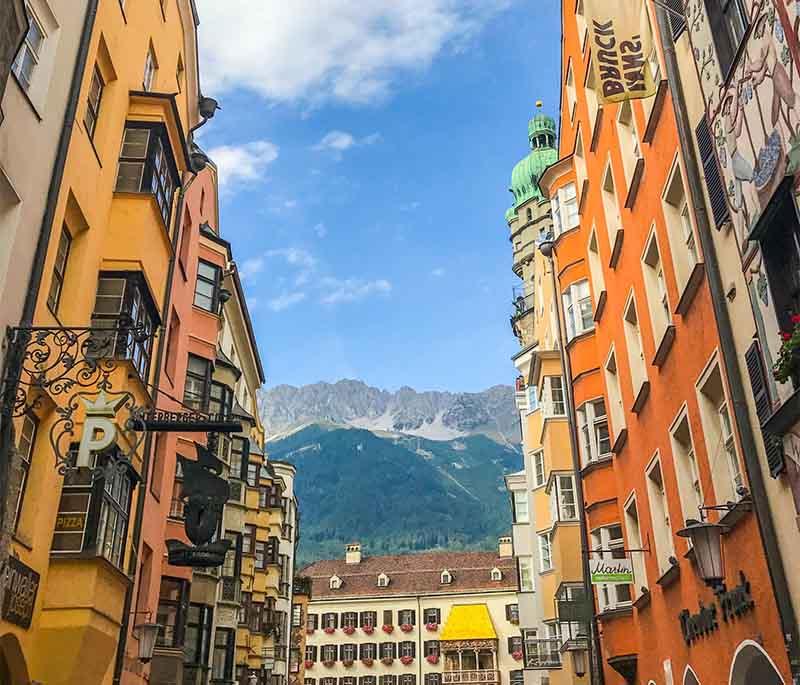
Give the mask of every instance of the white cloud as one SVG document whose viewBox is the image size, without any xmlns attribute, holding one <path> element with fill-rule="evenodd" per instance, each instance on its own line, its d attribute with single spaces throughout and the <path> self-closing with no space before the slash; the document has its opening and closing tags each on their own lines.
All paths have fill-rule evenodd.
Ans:
<svg viewBox="0 0 800 685">
<path fill-rule="evenodd" d="M 244 261 L 238 268 L 239 274 L 242 280 L 249 280 L 262 271 L 265 265 L 264 257 L 260 256 L 258 257 L 250 258 Z"/>
<path fill-rule="evenodd" d="M 291 247 L 268 250 L 265 254 L 266 257 L 274 258 L 277 257 L 282 258 L 290 265 L 308 269 L 313 269 L 316 265 L 316 259 L 313 255 L 303 248 Z"/>
<path fill-rule="evenodd" d="M 313 229 L 317 236 L 321 239 L 326 237 L 328 233 L 328 229 L 324 223 L 317 223 Z"/>
<path fill-rule="evenodd" d="M 439 267 L 432 270 L 431 275 L 438 278 L 443 277 L 446 273 L 444 268 Z"/>
<path fill-rule="evenodd" d="M 208 155 L 217 165 L 219 172 L 220 185 L 223 191 L 231 191 L 237 186 L 260 181 L 264 178 L 267 167 L 278 158 L 279 147 L 269 141 L 259 140 L 239 145 L 225 145 L 212 148 L 208 150 Z"/>
<path fill-rule="evenodd" d="M 391 292 L 392 286 L 390 282 L 384 279 L 369 281 L 352 278 L 343 280 L 331 278 L 325 278 L 322 283 L 326 286 L 326 291 L 320 300 L 322 304 L 334 304 L 359 300 L 374 294 L 387 294 Z"/>
<path fill-rule="evenodd" d="M 237 88 L 247 88 L 273 101 L 302 101 L 314 103 L 330 100 L 361 104 L 373 103 L 389 95 L 395 82 L 403 75 L 426 69 L 446 49 L 459 49 L 472 39 L 493 14 L 509 6 L 515 0 L 256 0 L 199 0 L 201 57 L 204 69 L 204 91 L 216 95 Z"/>
<path fill-rule="evenodd" d="M 333 130 L 328 133 L 322 138 L 320 142 L 313 146 L 312 150 L 323 152 L 327 151 L 333 153 L 338 159 L 342 153 L 356 146 L 368 146 L 376 144 L 382 140 L 381 134 L 376 132 L 361 139 L 356 139 L 351 133 L 337 130 Z"/>
<path fill-rule="evenodd" d="M 301 292 L 297 292 L 293 293 L 284 293 L 268 301 L 268 307 L 274 312 L 281 312 L 303 301 L 306 297 L 305 293 Z"/>
</svg>

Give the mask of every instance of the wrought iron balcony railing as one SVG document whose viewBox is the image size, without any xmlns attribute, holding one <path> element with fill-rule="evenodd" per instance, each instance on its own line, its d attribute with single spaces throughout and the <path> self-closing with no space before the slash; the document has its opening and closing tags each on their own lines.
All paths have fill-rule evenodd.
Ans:
<svg viewBox="0 0 800 685">
<path fill-rule="evenodd" d="M 530 312 L 534 311 L 535 307 L 535 293 L 531 292 L 519 291 L 515 288 L 513 293 L 512 306 L 512 311 L 511 316 L 513 321 L 519 318 Z"/>
<path fill-rule="evenodd" d="M 229 577 L 223 577 L 221 587 L 221 600 L 229 602 L 238 603 L 241 601 L 241 581 L 239 578 Z"/>
<path fill-rule="evenodd" d="M 442 681 L 443 685 L 455 685 L 477 683 L 500 683 L 500 677 L 499 671 L 487 669 L 479 669 L 476 670 L 446 671 L 442 673 Z"/>
<path fill-rule="evenodd" d="M 557 638 L 549 638 L 547 639 L 533 639 L 525 641 L 525 667 L 531 669 L 552 669 L 561 667 L 561 658 L 560 651 L 561 641 Z"/>
</svg>

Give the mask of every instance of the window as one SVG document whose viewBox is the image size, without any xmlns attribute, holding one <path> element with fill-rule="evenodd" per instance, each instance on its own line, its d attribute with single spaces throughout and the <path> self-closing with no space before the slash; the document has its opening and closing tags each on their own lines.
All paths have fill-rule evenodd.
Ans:
<svg viewBox="0 0 800 685">
<path fill-rule="evenodd" d="M 663 267 L 654 227 L 642 257 L 642 262 L 646 292 L 655 341 L 659 344 L 672 320 Z"/>
<path fill-rule="evenodd" d="M 241 479 L 246 479 L 246 467 L 249 467 L 248 459 L 249 451 L 249 440 L 241 437 L 233 436 L 231 440 L 230 474 L 232 478 Z"/>
<path fill-rule="evenodd" d="M 587 402 L 577 409 L 578 430 L 580 439 L 580 449 L 583 466 L 611 457 L 611 443 L 604 400 L 602 398 Z"/>
<path fill-rule="evenodd" d="M 527 491 L 523 490 L 513 491 L 513 505 L 514 523 L 529 523 L 529 500 Z"/>
<path fill-rule="evenodd" d="M 556 416 L 564 416 L 566 413 L 565 397 L 562 377 L 558 376 L 546 376 L 543 381 L 542 402 L 545 418 Z"/>
<path fill-rule="evenodd" d="M 533 573 L 533 563 L 531 557 L 518 557 L 517 561 L 519 574 L 519 589 L 523 592 L 531 592 L 535 591 Z"/>
<path fill-rule="evenodd" d="M 357 679 L 355 676 L 343 676 L 339 678 L 339 685 L 356 685 Z"/>
<path fill-rule="evenodd" d="M 210 390 L 209 405 L 208 410 L 209 414 L 227 417 L 231 416 L 233 403 L 233 393 L 232 389 L 222 383 L 212 382 Z M 227 457 L 224 461 L 228 461 Z"/>
<path fill-rule="evenodd" d="M 318 614 L 308 613 L 306 619 L 306 627 L 308 631 L 315 631 L 319 626 L 319 618 Z"/>
<path fill-rule="evenodd" d="M 92 327 L 99 329 L 112 329 L 107 333 L 93 333 L 91 352 L 98 358 L 129 359 L 142 380 L 147 382 L 149 378 L 150 364 L 152 349 L 152 333 L 159 322 L 156 308 L 145 283 L 143 275 L 139 272 L 110 272 L 102 271 L 99 278 L 94 309 L 91 320 Z M 125 332 L 118 331 L 122 322 L 130 322 L 130 328 Z M 144 335 L 134 335 L 134 330 L 141 330 Z"/>
<path fill-rule="evenodd" d="M 357 646 L 354 644 L 343 644 L 340 648 L 340 657 L 342 661 L 354 661 L 357 657 Z"/>
<path fill-rule="evenodd" d="M 346 612 L 342 614 L 342 627 L 349 628 L 358 628 L 358 614 L 355 612 Z"/>
<path fill-rule="evenodd" d="M 399 657 L 409 657 L 413 658 L 416 656 L 415 651 L 415 643 L 411 641 L 404 641 L 399 643 L 398 653 L 399 651 Z"/>
<path fill-rule="evenodd" d="M 304 656 L 306 661 L 317 661 L 318 647 L 314 645 L 306 645 L 305 652 Z"/>
<path fill-rule="evenodd" d="M 304 680 L 304 685 L 316 685 L 316 680 L 315 678 L 311 678 L 305 677 Z M 245 676 L 244 671 L 241 676 L 237 680 L 237 682 L 242 683 L 240 682 L 245 682 L 244 678 Z"/>
<path fill-rule="evenodd" d="M 683 291 L 690 278 L 692 271 L 699 260 L 692 220 L 679 164 L 676 160 L 669 180 L 665 189 L 662 201 L 671 251 L 672 261 L 679 292 Z"/>
<path fill-rule="evenodd" d="M 98 120 L 102 96 L 105 84 L 101 73 L 98 66 L 95 64 L 87 98 L 86 110 L 84 116 L 84 125 L 90 138 L 93 140 Z"/>
<path fill-rule="evenodd" d="M 402 674 L 400 677 L 400 685 L 415 685 L 416 681 L 416 674 Z"/>
<path fill-rule="evenodd" d="M 359 685 L 377 685 L 377 680 L 376 676 L 361 676 L 359 679 Z"/>
<path fill-rule="evenodd" d="M 625 411 L 623 404 L 622 394 L 615 349 L 612 346 L 605 364 L 604 371 L 606 386 L 611 412 L 611 419 L 614 432 L 615 445 L 619 439 L 626 426 Z"/>
<path fill-rule="evenodd" d="M 381 659 L 391 659 L 395 658 L 395 651 L 396 647 L 395 643 L 391 642 L 384 642 L 380 644 L 379 651 Z"/>
<path fill-rule="evenodd" d="M 438 640 L 431 640 L 423 642 L 423 652 L 425 657 L 432 656 L 440 656 L 440 644 Z"/>
<path fill-rule="evenodd" d="M 246 474 L 246 484 L 250 487 L 258 487 L 259 471 L 259 464 L 252 462 L 248 462 Z M 269 503 L 269 488 L 264 487 L 259 496 L 259 506 L 265 508 Z"/>
<path fill-rule="evenodd" d="M 441 614 L 440 609 L 436 608 L 426 608 L 423 613 L 423 619 L 425 624 L 434 624 L 438 625 L 441 621 Z"/>
<path fill-rule="evenodd" d="M 213 611 L 211 606 L 199 604 L 190 604 L 187 615 L 184 651 L 184 663 L 207 668 L 212 627 Z"/>
<path fill-rule="evenodd" d="M 737 493 L 743 486 L 743 479 L 735 445 L 732 424 L 728 407 L 727 402 L 723 401 L 718 408 L 719 420 L 721 431 L 722 442 L 727 461 L 730 471 L 730 475 L 734 488 Z"/>
<path fill-rule="evenodd" d="M 523 648 L 523 641 L 521 635 L 514 635 L 507 638 L 507 646 L 508 654 L 513 654 L 518 652 L 522 654 Z"/>
<path fill-rule="evenodd" d="M 398 611 L 398 620 L 400 625 L 415 625 L 416 622 L 415 617 L 415 611 L 413 610 L 406 609 Z"/>
<path fill-rule="evenodd" d="M 535 487 L 540 487 L 545 484 L 545 474 L 544 451 L 540 450 L 533 454 L 533 459 Z"/>
<path fill-rule="evenodd" d="M 298 673 L 300 669 L 300 649 L 296 647 L 291 647 L 289 655 L 289 667 L 290 673 Z"/>
<path fill-rule="evenodd" d="M 156 72 L 158 67 L 156 57 L 151 43 L 148 49 L 145 61 L 143 79 L 143 91 L 150 91 L 153 89 Z"/>
<path fill-rule="evenodd" d="M 214 647 L 212 659 L 212 680 L 221 680 L 230 681 L 233 677 L 235 645 L 235 630 L 223 628 L 217 627 L 214 639 Z"/>
<path fill-rule="evenodd" d="M 628 541 L 631 549 L 643 549 L 641 529 L 637 506 L 636 499 L 632 497 L 625 505 L 625 521 Z M 634 593 L 636 597 L 641 596 L 643 587 L 645 590 L 648 586 L 644 557 L 642 553 L 631 553 L 631 557 L 634 575 Z"/>
<path fill-rule="evenodd" d="M 631 102 L 627 100 L 620 103 L 618 111 L 617 122 L 617 130 L 619 139 L 624 171 L 629 187 L 631 183 L 635 168 L 638 161 L 642 156 Z"/>
<path fill-rule="evenodd" d="M 623 326 L 628 354 L 633 394 L 636 398 L 647 380 L 646 365 L 636 304 L 633 293 L 631 293 L 623 315 Z"/>
<path fill-rule="evenodd" d="M 377 659 L 377 645 L 374 643 L 362 643 L 360 646 L 360 659 Z"/>
<path fill-rule="evenodd" d="M 570 120 L 573 118 L 576 107 L 576 92 L 574 72 L 571 60 L 568 65 L 565 83 L 566 89 L 566 97 L 568 109 L 567 115 Z"/>
<path fill-rule="evenodd" d="M 222 576 L 226 578 L 234 578 L 238 580 L 241 568 L 241 534 L 232 532 L 225 532 L 225 539 L 232 543 L 225 557 L 222 569 Z"/>
<path fill-rule="evenodd" d="M 426 673 L 424 676 L 424 685 L 441 685 L 441 673 Z"/>
<path fill-rule="evenodd" d="M 322 661 L 325 662 L 333 662 L 337 660 L 337 645 L 323 645 L 321 649 Z"/>
<path fill-rule="evenodd" d="M 379 678 L 379 685 L 396 685 L 396 675 L 381 675 Z"/>
<path fill-rule="evenodd" d="M 216 313 L 219 307 L 219 294 L 221 287 L 221 267 L 201 260 L 198 266 L 198 272 L 195 291 L 194 302 L 195 305 L 209 312 Z"/>
<path fill-rule="evenodd" d="M 383 610 L 383 625 L 389 626 L 393 626 L 393 612 L 390 610 Z"/>
<path fill-rule="evenodd" d="M 625 559 L 626 555 L 621 525 L 611 525 L 596 529 L 591 532 L 592 559 L 599 560 Z M 629 605 L 632 600 L 630 585 L 618 584 L 612 585 L 606 584 L 596 585 L 599 608 L 601 612 Z"/>
<path fill-rule="evenodd" d="M 368 627 L 375 628 L 377 623 L 377 612 L 371 611 L 365 611 L 360 613 L 360 627 Z"/>
<path fill-rule="evenodd" d="M 593 225 L 590 237 L 587 253 L 592 289 L 596 307 L 599 311 L 601 294 L 605 292 L 605 288 L 603 272 L 596 229 Z M 599 318 L 599 313 L 595 313 L 595 317 Z"/>
<path fill-rule="evenodd" d="M 546 572 L 552 570 L 551 541 L 549 532 L 542 534 L 538 534 L 540 563 L 540 572 Z"/>
<path fill-rule="evenodd" d="M 490 579 L 493 581 L 500 581 L 504 578 L 503 577 L 502 571 L 496 567 L 491 570 L 490 575 Z"/>
<path fill-rule="evenodd" d="M 553 521 L 569 521 L 577 519 L 578 515 L 575 493 L 575 486 L 572 474 L 558 474 L 553 478 L 550 490 L 551 515 Z"/>
<path fill-rule="evenodd" d="M 515 624 L 519 624 L 519 608 L 518 604 L 510 604 L 505 606 L 506 619 L 510 622 Z"/>
<path fill-rule="evenodd" d="M 569 183 L 557 191 L 551 202 L 551 210 L 553 219 L 554 231 L 554 236 L 557 237 L 562 233 L 571 230 L 579 225 L 579 211 L 576 186 L 574 183 Z"/>
<path fill-rule="evenodd" d="M 330 612 L 322 614 L 322 629 L 336 629 L 338 626 L 338 614 Z"/>
<path fill-rule="evenodd" d="M 255 567 L 259 569 L 266 569 L 266 542 L 256 540 L 254 545 L 255 559 Z"/>
<path fill-rule="evenodd" d="M 20 470 L 20 475 L 19 488 L 13 521 L 13 528 L 16 532 L 20 518 L 28 481 L 35 439 L 38 426 L 38 421 L 34 414 L 26 414 L 22 417 L 19 433 L 19 439 L 17 444 L 17 448 L 20 458 L 19 466 Z"/>
<path fill-rule="evenodd" d="M 692 439 L 688 416 L 684 411 L 670 432 L 670 436 L 678 483 L 678 487 L 684 520 L 698 517 L 699 509 L 703 504 L 703 497 L 696 457 Z"/>
<path fill-rule="evenodd" d="M 524 681 L 524 671 L 520 669 L 509 671 L 510 685 L 523 685 Z M 540 681 L 540 685 L 545 685 L 544 677 L 548 679 L 548 685 L 549 685 L 549 676 L 542 675 L 542 680 Z"/>
<path fill-rule="evenodd" d="M 320 685 L 336 685 L 336 678 L 332 677 L 325 677 L 320 679 Z"/>
<path fill-rule="evenodd" d="M 40 60 L 41 50 L 46 37 L 44 30 L 36 17 L 32 14 L 30 7 L 26 7 L 27 16 L 29 27 L 21 47 L 12 66 L 12 70 L 25 92 L 29 91 L 35 70 Z"/>
<path fill-rule="evenodd" d="M 242 539 L 242 550 L 243 554 L 255 554 L 256 530 L 256 526 L 247 523 L 244 527 L 244 533 Z"/>
<path fill-rule="evenodd" d="M 180 647 L 183 643 L 184 619 L 188 601 L 188 592 L 187 581 L 163 576 L 161 580 L 156 622 L 162 626 L 157 639 L 157 644 L 162 647 L 173 648 Z"/>
<path fill-rule="evenodd" d="M 386 574 L 382 573 L 378 576 L 377 581 L 378 588 L 379 587 L 387 587 L 389 584 L 390 579 L 389 578 Z"/>
<path fill-rule="evenodd" d="M 562 294 L 562 298 L 566 321 L 567 335 L 569 340 L 581 334 L 594 328 L 593 311 L 590 289 L 588 280 L 581 280 L 569 286 L 566 291 Z"/>
<path fill-rule="evenodd" d="M 185 384 L 183 403 L 198 412 L 205 413 L 208 409 L 210 395 L 212 364 L 210 360 L 189 354 L 188 359 L 187 372 Z"/>
<path fill-rule="evenodd" d="M 747 28 L 748 24 L 746 11 L 742 0 L 705 0 L 705 5 L 721 71 L 723 79 L 727 77 Z"/>
<path fill-rule="evenodd" d="M 165 226 L 169 227 L 175 188 L 179 185 L 179 178 L 166 130 L 162 124 L 152 125 L 133 122 L 128 122 L 125 130 L 118 168 L 117 180 L 115 190 L 120 192 L 152 194 L 155 198 Z"/>
<path fill-rule="evenodd" d="M 450 584 L 452 581 L 452 576 L 449 571 L 445 570 L 441 573 L 440 580 L 441 584 Z"/>
<path fill-rule="evenodd" d="M 647 486 L 653 530 L 656 556 L 661 575 L 671 568 L 670 557 L 674 556 L 673 541 L 663 474 L 660 462 L 657 458 L 647 471 Z"/>
</svg>

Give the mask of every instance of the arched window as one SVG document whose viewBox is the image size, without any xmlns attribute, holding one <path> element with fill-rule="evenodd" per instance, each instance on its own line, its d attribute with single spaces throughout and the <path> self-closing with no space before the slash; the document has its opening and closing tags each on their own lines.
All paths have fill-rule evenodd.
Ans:
<svg viewBox="0 0 800 685">
<path fill-rule="evenodd" d="M 530 221 L 532 221 L 533 217 L 532 216 L 532 210 L 529 206 L 526 211 L 527 220 Z"/>
<path fill-rule="evenodd" d="M 340 589 L 342 584 L 341 580 L 338 576 L 334 575 L 329 579 L 329 588 L 332 590 Z"/>
<path fill-rule="evenodd" d="M 442 584 L 450 584 L 452 581 L 452 576 L 448 569 L 446 569 L 442 571 L 440 580 Z"/>
<path fill-rule="evenodd" d="M 502 577 L 502 573 L 499 568 L 496 567 L 491 570 L 491 580 L 494 581 L 501 581 L 503 576 Z"/>
</svg>

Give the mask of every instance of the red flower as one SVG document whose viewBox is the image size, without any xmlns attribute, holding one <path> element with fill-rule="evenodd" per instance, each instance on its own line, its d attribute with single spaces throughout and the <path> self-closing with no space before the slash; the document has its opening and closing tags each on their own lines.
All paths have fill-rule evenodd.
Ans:
<svg viewBox="0 0 800 685">
<path fill-rule="evenodd" d="M 310 669 L 313 667 L 315 662 L 312 660 L 305 660 L 305 667 L 306 669 Z"/>
<path fill-rule="evenodd" d="M 383 632 L 387 633 L 388 634 L 392 633 L 394 629 L 394 625 L 383 625 L 382 628 Z"/>
<path fill-rule="evenodd" d="M 335 628 L 329 626 L 324 628 L 324 632 L 327 634 L 331 634 L 335 633 Z"/>
<path fill-rule="evenodd" d="M 372 667 L 374 660 L 370 658 L 365 658 L 363 659 L 362 660 L 362 664 L 368 667 Z"/>
<path fill-rule="evenodd" d="M 401 661 L 404 665 L 408 665 L 412 663 L 414 661 L 413 657 L 406 655 L 402 657 L 401 656 Z"/>
<path fill-rule="evenodd" d="M 374 631 L 374 626 L 370 625 L 366 625 L 362 627 L 363 632 L 366 634 L 372 634 Z"/>
<path fill-rule="evenodd" d="M 796 314 L 791 316 L 791 322 L 795 324 L 796 324 L 800 323 L 800 314 Z"/>
<path fill-rule="evenodd" d="M 517 661 L 521 661 L 523 657 L 523 655 L 522 651 L 514 651 L 511 656 Z"/>
<path fill-rule="evenodd" d="M 352 635 L 355 631 L 355 628 L 351 626 L 347 626 L 343 628 L 343 632 L 348 635 Z"/>
<path fill-rule="evenodd" d="M 431 632 L 436 632 L 438 629 L 438 623 L 434 623 L 430 622 L 432 623 L 426 623 L 426 629 Z"/>
<path fill-rule="evenodd" d="M 788 332 L 782 332 L 781 331 L 780 336 L 784 341 L 788 341 L 792 338 L 792 334 Z"/>
<path fill-rule="evenodd" d="M 412 631 L 413 629 L 413 625 L 406 623 L 405 623 L 400 626 L 400 628 L 402 631 L 407 633 Z"/>
<path fill-rule="evenodd" d="M 353 660 L 342 660 L 343 666 L 348 667 L 348 668 L 353 666 Z"/>
<path fill-rule="evenodd" d="M 426 660 L 431 664 L 437 664 L 439 661 L 439 656 L 435 654 L 431 654 L 426 657 Z"/>
<path fill-rule="evenodd" d="M 328 668 L 330 668 L 334 666 L 335 662 L 332 660 L 327 660 L 323 662 L 323 665 Z"/>
<path fill-rule="evenodd" d="M 385 665 L 390 665 L 394 662 L 392 657 L 384 657 L 381 659 L 381 663 Z"/>
<path fill-rule="evenodd" d="M 306 631 L 307 634 L 310 635 L 314 633 L 315 631 L 315 629 L 313 628 L 307 628 Z"/>
</svg>

